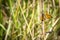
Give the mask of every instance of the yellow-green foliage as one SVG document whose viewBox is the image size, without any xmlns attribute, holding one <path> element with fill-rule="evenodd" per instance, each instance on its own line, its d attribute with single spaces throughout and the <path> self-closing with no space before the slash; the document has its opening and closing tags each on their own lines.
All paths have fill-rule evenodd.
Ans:
<svg viewBox="0 0 60 40">
<path fill-rule="evenodd" d="M 46 40 L 50 39 L 50 36 L 55 33 L 57 34 L 57 32 L 59 28 L 60 24 L 59 19 L 60 21 L 60 11 L 59 13 L 60 8 L 59 5 L 60 7 L 59 0 L 52 0 L 54 1 L 50 0 L 43 0 L 45 1 L 39 0 L 0 0 L 0 30 L 1 28 L 0 32 L 1 30 L 0 34 L 1 38 L 0 36 L 0 40 L 42 40 L 40 39 L 44 40 L 48 39 Z M 53 40 L 55 38 L 54 36 L 53 38 L 54 34 L 51 39 Z M 43 21 L 39 19 L 42 19 L 40 18 L 45 19 Z M 51 16 L 50 18 L 45 18 L 48 17 Z M 46 11 L 48 12 L 46 15 Z M 47 14 L 48 14 L 50 15 L 47 16 Z M 43 13 L 43 17 L 42 15 Z"/>
</svg>

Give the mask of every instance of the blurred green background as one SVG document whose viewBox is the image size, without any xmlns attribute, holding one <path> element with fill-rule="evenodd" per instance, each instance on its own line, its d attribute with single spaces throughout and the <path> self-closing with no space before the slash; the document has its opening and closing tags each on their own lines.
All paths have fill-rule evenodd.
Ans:
<svg viewBox="0 0 60 40">
<path fill-rule="evenodd" d="M 60 40 L 60 0 L 0 0 L 0 40 Z M 46 10 L 47 12 L 48 15 L 46 15 Z M 52 18 L 49 18 L 50 16 Z M 42 15 L 43 13 L 43 17 Z M 47 16 L 48 18 L 46 18 Z"/>
</svg>

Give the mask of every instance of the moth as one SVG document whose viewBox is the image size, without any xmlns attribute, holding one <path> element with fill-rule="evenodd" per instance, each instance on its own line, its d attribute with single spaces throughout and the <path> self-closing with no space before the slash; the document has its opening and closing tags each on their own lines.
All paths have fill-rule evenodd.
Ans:
<svg viewBox="0 0 60 40">
<path fill-rule="evenodd" d="M 52 17 L 48 12 L 47 10 L 44 15 L 44 13 L 41 14 L 40 19 L 42 21 L 46 20 L 47 19 L 51 19 Z"/>
</svg>

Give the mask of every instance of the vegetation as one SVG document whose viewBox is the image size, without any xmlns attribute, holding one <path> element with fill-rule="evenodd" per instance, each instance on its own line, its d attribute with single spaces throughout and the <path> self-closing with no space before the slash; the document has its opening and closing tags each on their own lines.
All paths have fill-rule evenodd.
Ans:
<svg viewBox="0 0 60 40">
<path fill-rule="evenodd" d="M 60 0 L 0 0 L 0 40 L 60 40 L 59 36 L 60 38 L 60 36 L 59 32 L 60 34 Z"/>
</svg>

